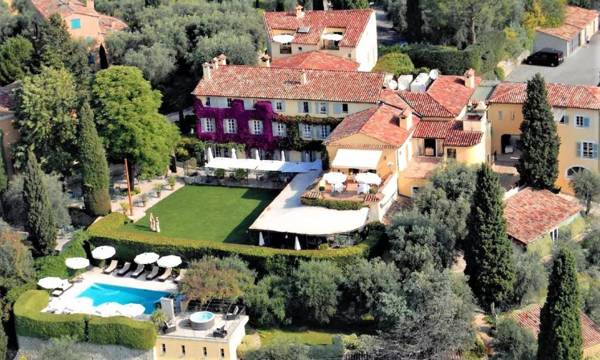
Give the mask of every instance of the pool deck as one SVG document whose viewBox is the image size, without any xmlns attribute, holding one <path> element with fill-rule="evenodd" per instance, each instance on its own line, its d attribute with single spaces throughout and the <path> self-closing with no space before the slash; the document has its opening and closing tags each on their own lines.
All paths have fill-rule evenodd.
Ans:
<svg viewBox="0 0 600 360">
<path fill-rule="evenodd" d="M 81 281 L 73 283 L 73 286 L 57 298 L 64 300 L 75 298 L 90 286 L 95 283 L 99 283 L 118 286 L 157 291 L 161 291 L 173 293 L 178 291 L 178 287 L 176 283 L 171 280 L 169 280 L 162 282 L 155 280 L 151 281 L 143 280 L 143 275 L 136 279 L 128 276 L 122 277 L 114 275 L 108 275 L 103 273 L 101 268 L 93 267 L 92 269 L 80 275 Z"/>
<path fill-rule="evenodd" d="M 174 321 L 177 327 L 174 332 L 167 334 L 159 334 L 160 337 L 171 338 L 178 338 L 199 339 L 199 338 L 216 342 L 223 342 L 228 343 L 231 337 L 235 337 L 236 333 L 240 331 L 240 327 L 243 328 L 250 318 L 246 315 L 240 315 L 237 319 L 231 320 L 226 320 L 224 314 L 215 313 L 215 319 L 214 324 L 210 329 L 204 330 L 194 330 L 189 323 L 189 316 L 192 314 L 188 312 L 184 312 L 176 315 Z M 217 337 L 213 336 L 213 332 L 218 328 L 223 326 L 228 333 L 224 338 Z"/>
</svg>

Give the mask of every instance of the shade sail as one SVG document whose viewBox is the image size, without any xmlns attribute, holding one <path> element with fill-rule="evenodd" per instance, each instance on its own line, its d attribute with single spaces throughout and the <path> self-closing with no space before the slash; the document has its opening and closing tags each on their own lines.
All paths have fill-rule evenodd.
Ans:
<svg viewBox="0 0 600 360">
<path fill-rule="evenodd" d="M 99 246 L 92 251 L 92 256 L 94 259 L 103 260 L 110 258 L 114 256 L 116 252 L 115 248 L 111 246 Z"/>
<path fill-rule="evenodd" d="M 54 289 L 60 287 L 63 283 L 64 280 L 60 278 L 56 277 L 46 277 L 41 279 L 40 279 L 37 284 L 41 287 L 45 289 Z"/>
<path fill-rule="evenodd" d="M 157 254 L 152 252 L 147 252 L 149 253 L 144 253 L 140 254 L 135 257 L 134 262 L 141 265 L 145 265 L 150 264 L 155 262 L 161 257 Z"/>
<path fill-rule="evenodd" d="M 377 174 L 369 172 L 365 172 L 367 173 L 361 173 L 357 174 L 354 176 L 355 180 L 359 183 L 374 185 L 380 185 L 382 180 Z"/>
<path fill-rule="evenodd" d="M 293 41 L 294 37 L 295 36 L 284 34 L 280 35 L 277 35 L 273 36 L 273 41 L 278 43 L 285 44 L 290 43 Z"/>
<path fill-rule="evenodd" d="M 69 268 L 75 270 L 83 269 L 88 267 L 90 264 L 89 260 L 87 258 L 79 257 L 75 257 L 71 258 L 67 258 L 65 261 L 65 265 Z"/>
<path fill-rule="evenodd" d="M 160 258 L 157 262 L 158 266 L 167 268 L 170 267 L 174 267 L 178 266 L 182 263 L 182 259 L 178 256 L 174 255 L 167 255 L 169 256 L 164 256 Z"/>
<path fill-rule="evenodd" d="M 333 41 L 340 41 L 343 39 L 343 35 L 339 34 L 331 33 L 327 33 L 322 36 L 323 39 Z"/>
<path fill-rule="evenodd" d="M 347 149 L 339 149 L 336 154 L 331 166 L 334 168 L 355 169 L 364 170 L 376 170 L 383 151 L 377 150 L 369 150 Z"/>
</svg>

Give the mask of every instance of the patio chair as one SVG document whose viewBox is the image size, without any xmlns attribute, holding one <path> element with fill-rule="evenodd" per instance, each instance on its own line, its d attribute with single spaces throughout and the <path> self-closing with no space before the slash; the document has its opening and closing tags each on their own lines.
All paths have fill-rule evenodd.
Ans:
<svg viewBox="0 0 600 360">
<path fill-rule="evenodd" d="M 225 318 L 227 319 L 225 320 L 233 320 L 237 318 L 239 314 L 239 310 L 240 310 L 238 306 L 236 304 L 232 312 L 226 314 Z"/>
<path fill-rule="evenodd" d="M 158 279 L 158 280 L 163 282 L 167 280 L 172 274 L 172 268 L 166 268 L 164 272 Z"/>
<path fill-rule="evenodd" d="M 64 292 L 71 288 L 73 285 L 72 283 L 68 281 L 64 281 L 62 285 L 52 291 L 51 295 L 55 297 L 61 296 Z"/>
<path fill-rule="evenodd" d="M 117 268 L 118 262 L 117 260 L 112 260 L 108 266 L 104 268 L 103 273 L 106 274 L 110 274 Z"/>
<path fill-rule="evenodd" d="M 159 266 L 153 265 L 151 272 L 146 275 L 146 280 L 153 280 L 157 277 L 160 270 Z"/>
<path fill-rule="evenodd" d="M 131 263 L 129 262 L 125 262 L 121 268 L 117 271 L 117 275 L 119 276 L 123 276 L 127 274 L 130 270 L 131 266 Z"/>
<path fill-rule="evenodd" d="M 139 264 L 135 270 L 131 275 L 131 277 L 136 278 L 137 278 L 143 273 L 145 269 L 145 265 Z"/>
<path fill-rule="evenodd" d="M 176 331 L 177 328 L 175 322 L 171 320 L 167 321 L 165 321 L 162 329 L 164 334 L 168 334 Z"/>
</svg>

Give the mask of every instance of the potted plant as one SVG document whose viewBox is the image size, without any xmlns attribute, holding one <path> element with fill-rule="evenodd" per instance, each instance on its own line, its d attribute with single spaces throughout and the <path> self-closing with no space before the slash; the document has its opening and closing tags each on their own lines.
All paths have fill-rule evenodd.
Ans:
<svg viewBox="0 0 600 360">
<path fill-rule="evenodd" d="M 175 176 L 171 176 L 167 178 L 168 186 L 169 184 L 171 190 L 174 190 L 176 183 L 176 178 Z"/>
<path fill-rule="evenodd" d="M 225 170 L 223 169 L 216 169 L 214 173 L 214 175 L 218 180 L 220 184 L 222 184 L 225 177 Z"/>
<path fill-rule="evenodd" d="M 129 203 L 126 201 L 122 201 L 124 202 L 120 202 L 120 204 L 122 211 L 124 215 L 127 215 L 127 213 L 129 209 Z"/>
<path fill-rule="evenodd" d="M 154 183 L 153 189 L 156 193 L 157 197 L 160 198 L 161 196 L 161 190 L 162 192 L 163 184 L 161 183 L 156 183 L 155 185 Z"/>
<path fill-rule="evenodd" d="M 155 309 L 151 315 L 151 320 L 157 330 L 160 330 L 168 319 L 164 311 L 160 309 Z"/>
<path fill-rule="evenodd" d="M 147 203 L 149 199 L 148 195 L 147 193 L 143 193 L 140 198 L 143 207 L 146 207 Z"/>
</svg>

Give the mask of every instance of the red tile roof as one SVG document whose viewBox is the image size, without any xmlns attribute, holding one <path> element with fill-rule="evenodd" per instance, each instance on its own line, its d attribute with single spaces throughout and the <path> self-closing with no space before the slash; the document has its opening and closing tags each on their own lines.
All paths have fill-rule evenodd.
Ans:
<svg viewBox="0 0 600 360">
<path fill-rule="evenodd" d="M 288 30 L 295 33 L 292 43 L 297 44 L 310 44 L 314 45 L 320 43 L 323 32 L 328 28 L 344 28 L 344 38 L 339 42 L 339 46 L 344 47 L 355 47 L 358 43 L 365 29 L 368 22 L 374 11 L 370 9 L 361 9 L 359 10 L 340 10 L 318 11 L 304 11 L 304 16 L 298 17 L 294 13 L 286 12 L 266 12 L 264 15 L 264 20 L 270 39 L 276 34 L 273 30 Z M 301 33 L 295 32 L 302 27 L 310 28 L 307 33 Z"/>
<path fill-rule="evenodd" d="M 410 104 L 412 108 L 424 117 L 443 118 L 456 118 L 461 112 L 464 107 L 468 105 L 470 99 L 476 88 L 472 88 L 465 86 L 465 76 L 444 75 L 440 75 L 429 87 L 425 93 L 405 91 L 398 92 L 402 98 Z M 475 83 L 476 87 L 481 81 L 481 78 L 475 76 Z"/>
<path fill-rule="evenodd" d="M 505 204 L 504 215 L 507 222 L 507 234 L 517 241 L 526 245 L 533 242 L 541 236 L 548 233 L 565 221 L 578 214 L 581 209 L 579 205 L 547 190 L 534 190 L 530 188 L 525 188 L 507 199 Z"/>
<path fill-rule="evenodd" d="M 359 64 L 351 60 L 319 51 L 310 51 L 272 60 L 271 67 L 278 67 L 291 68 L 306 69 L 333 70 L 354 71 L 358 70 Z"/>
<path fill-rule="evenodd" d="M 531 331 L 537 337 L 539 333 L 540 321 L 540 314 L 541 308 L 537 303 L 533 305 L 529 306 L 525 309 L 513 312 L 510 316 L 522 327 Z M 580 314 L 583 342 L 583 348 L 586 349 L 600 344 L 600 329 L 585 313 L 581 312 Z"/>
<path fill-rule="evenodd" d="M 463 147 L 468 147 L 473 146 L 481 142 L 482 136 L 482 132 L 476 131 L 463 131 L 462 121 L 436 121 L 426 120 L 419 123 L 413 135 L 414 138 L 427 138 L 444 139 L 444 146 Z"/>
<path fill-rule="evenodd" d="M 192 94 L 199 96 L 215 96 L 240 98 L 273 99 L 320 100 L 346 102 L 369 103 L 377 103 L 383 87 L 383 74 L 366 72 L 279 68 L 235 65 L 226 65 L 211 69 L 211 78 L 204 77 L 197 85 Z M 307 80 L 303 83 L 304 74 Z"/>
<path fill-rule="evenodd" d="M 548 34 L 552 36 L 560 38 L 564 40 L 570 40 L 577 36 L 579 32 L 598 17 L 598 11 L 591 9 L 586 9 L 574 6 L 566 6 L 565 20 L 562 26 L 554 27 L 538 28 L 537 31 Z"/>
<path fill-rule="evenodd" d="M 378 106 L 348 116 L 335 128 L 326 141 L 326 143 L 331 143 L 356 134 L 361 134 L 366 135 L 390 145 L 397 147 L 402 146 L 406 141 L 411 133 L 414 129 L 414 125 L 418 124 L 419 120 L 415 114 L 413 117 L 413 128 L 406 129 L 399 126 L 399 122 L 400 118 L 408 108 L 398 108 L 388 104 L 383 103 Z"/>
<path fill-rule="evenodd" d="M 554 107 L 587 109 L 600 110 L 600 88 L 586 85 L 574 85 L 547 83 L 548 99 L 550 105 Z M 526 96 L 526 83 L 519 83 L 503 82 L 496 86 L 489 98 L 489 103 L 521 104 L 525 102 Z"/>
</svg>

